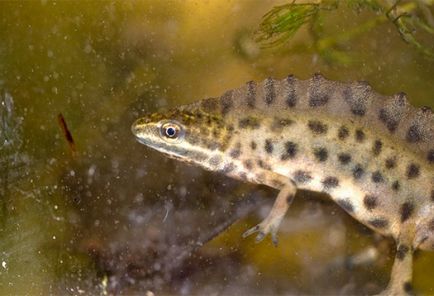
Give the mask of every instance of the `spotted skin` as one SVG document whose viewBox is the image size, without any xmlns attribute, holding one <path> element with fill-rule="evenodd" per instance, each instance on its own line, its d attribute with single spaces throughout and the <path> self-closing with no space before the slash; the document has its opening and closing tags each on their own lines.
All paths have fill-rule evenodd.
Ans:
<svg viewBox="0 0 434 296">
<path fill-rule="evenodd" d="M 292 76 L 279 80 L 269 78 L 261 82 L 248 82 L 241 88 L 228 91 L 219 98 L 210 98 L 164 112 L 149 115 L 137 120 L 132 127 L 132 131 L 140 142 L 174 158 L 199 165 L 211 171 L 220 172 L 237 179 L 266 185 L 279 190 L 274 206 L 264 221 L 246 232 L 244 236 L 256 233 L 258 242 L 270 233 L 273 242 L 277 244 L 277 230 L 298 189 L 324 192 L 353 217 L 380 234 L 393 237 L 398 245 L 389 285 L 383 294 L 398 295 L 412 293 L 412 254 L 415 249 L 434 250 L 434 115 L 429 108 L 415 108 L 409 105 L 405 94 L 401 93 L 388 97 L 378 94 L 365 82 L 342 83 L 328 80 L 317 74 L 307 80 L 299 80 Z M 163 133 L 166 124 L 173 125 L 177 132 L 175 136 L 169 137 Z"/>
</svg>

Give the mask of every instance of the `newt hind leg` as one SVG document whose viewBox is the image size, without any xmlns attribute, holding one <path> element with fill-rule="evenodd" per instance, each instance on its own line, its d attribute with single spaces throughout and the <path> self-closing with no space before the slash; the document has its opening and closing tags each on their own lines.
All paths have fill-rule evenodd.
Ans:
<svg viewBox="0 0 434 296">
<path fill-rule="evenodd" d="M 392 268 L 391 277 L 387 289 L 379 295 L 414 295 L 412 285 L 413 254 L 414 250 L 412 240 L 408 237 L 401 236 L 397 243 L 397 248 L 393 266 Z"/>
<path fill-rule="evenodd" d="M 280 191 L 276 199 L 270 212 L 266 218 L 260 223 L 254 227 L 248 230 L 243 234 L 243 238 L 251 235 L 255 233 L 258 233 L 256 237 L 256 242 L 260 242 L 269 234 L 271 234 L 272 242 L 276 247 L 278 242 L 277 235 L 278 229 L 280 224 L 291 204 L 294 198 L 296 191 L 296 186 L 292 181 L 288 180 L 283 186 Z"/>
</svg>

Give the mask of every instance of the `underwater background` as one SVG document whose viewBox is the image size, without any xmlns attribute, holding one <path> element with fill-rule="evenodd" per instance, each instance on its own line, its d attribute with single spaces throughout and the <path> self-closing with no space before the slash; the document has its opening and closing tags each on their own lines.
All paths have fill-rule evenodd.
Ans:
<svg viewBox="0 0 434 296">
<path fill-rule="evenodd" d="M 250 80 L 260 81 L 268 77 L 282 78 L 290 74 L 305 80 L 318 71 L 329 79 L 345 81 L 366 80 L 379 93 L 390 95 L 403 90 L 413 105 L 434 107 L 434 1 L 401 1 L 395 8 L 392 1 L 296 1 L 241 1 L 58 1 L 0 2 L 0 295 L 168 295 L 366 294 L 380 292 L 387 284 L 394 255 L 393 241 L 377 236 L 319 193 L 300 192 L 279 230 L 279 247 L 274 247 L 269 238 L 258 244 L 252 238 L 242 239 L 241 234 L 262 220 L 271 208 L 276 192 L 272 189 L 241 182 L 172 160 L 137 143 L 130 131 L 131 123 L 141 115 L 208 97 L 217 96 Z M 434 294 L 434 253 L 417 251 L 414 263 L 414 287 L 420 294 Z"/>
</svg>

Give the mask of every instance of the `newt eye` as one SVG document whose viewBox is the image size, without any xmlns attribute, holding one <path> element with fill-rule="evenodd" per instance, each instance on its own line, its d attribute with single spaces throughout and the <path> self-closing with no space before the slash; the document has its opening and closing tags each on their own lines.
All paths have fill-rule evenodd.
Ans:
<svg viewBox="0 0 434 296">
<path fill-rule="evenodd" d="M 171 137 L 169 138 L 175 137 L 177 131 L 176 130 L 174 127 L 168 127 L 165 131 L 166 136 Z"/>
<path fill-rule="evenodd" d="M 179 124 L 172 122 L 167 122 L 162 125 L 160 129 L 160 133 L 164 138 L 169 139 L 173 139 L 171 140 L 177 139 L 181 136 L 182 132 L 182 128 Z"/>
</svg>

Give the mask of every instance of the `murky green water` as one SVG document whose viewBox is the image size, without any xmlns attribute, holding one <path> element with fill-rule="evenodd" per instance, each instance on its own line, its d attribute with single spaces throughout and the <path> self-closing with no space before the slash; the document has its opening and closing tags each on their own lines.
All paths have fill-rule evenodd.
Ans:
<svg viewBox="0 0 434 296">
<path fill-rule="evenodd" d="M 281 1 L 219 1 L 61 2 L 0 2 L 0 77 L 1 115 L 0 184 L 1 188 L 0 295 L 95 294 L 142 294 L 149 291 L 159 294 L 345 294 L 379 292 L 387 283 L 393 255 L 393 244 L 376 236 L 329 202 L 310 193 L 299 194 L 280 230 L 280 245 L 275 249 L 268 240 L 260 244 L 241 239 L 241 233 L 258 222 L 269 211 L 275 192 L 271 189 L 245 184 L 167 159 L 135 142 L 130 130 L 131 122 L 142 114 L 164 107 L 175 106 L 209 96 L 216 96 L 249 80 L 261 80 L 270 76 L 281 78 L 291 73 L 303 79 L 319 71 L 329 79 L 344 80 L 367 80 L 377 91 L 387 94 L 405 90 L 413 104 L 434 106 L 434 62 L 403 41 L 392 23 L 385 22 L 365 33 L 339 41 L 331 52 L 318 53 L 312 45 L 312 29 L 305 25 L 286 45 L 263 50 L 252 39 L 252 32 L 257 29 L 263 15 Z M 344 34 L 378 14 L 368 9 L 358 11 L 341 4 L 338 9 L 325 12 L 321 28 L 329 35 Z M 415 288 L 425 294 L 434 294 L 434 253 L 419 252 L 415 260 Z M 344 259 L 371 247 L 379 252 L 377 260 L 351 267 Z M 75 141 L 76 153 L 72 152 L 58 123 L 59 113 L 63 115 Z M 215 237 L 219 230 L 243 216 L 228 230 Z M 434 46 L 434 40 L 422 36 L 425 45 Z"/>
</svg>

